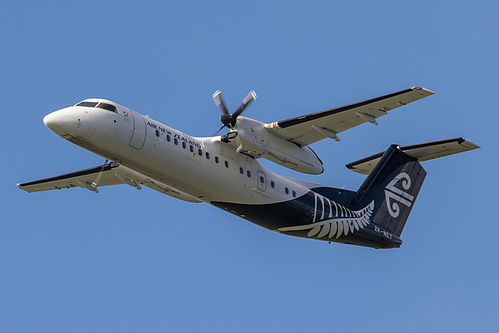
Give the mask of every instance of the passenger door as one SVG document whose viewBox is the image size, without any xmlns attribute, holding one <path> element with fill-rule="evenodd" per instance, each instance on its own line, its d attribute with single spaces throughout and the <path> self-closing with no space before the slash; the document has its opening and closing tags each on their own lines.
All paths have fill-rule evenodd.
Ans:
<svg viewBox="0 0 499 333">
<path fill-rule="evenodd" d="M 129 143 L 131 147 L 141 150 L 144 145 L 146 137 L 146 127 L 145 120 L 143 116 L 132 111 L 129 113 L 132 115 L 133 123 L 133 131 L 131 139 Z"/>
</svg>

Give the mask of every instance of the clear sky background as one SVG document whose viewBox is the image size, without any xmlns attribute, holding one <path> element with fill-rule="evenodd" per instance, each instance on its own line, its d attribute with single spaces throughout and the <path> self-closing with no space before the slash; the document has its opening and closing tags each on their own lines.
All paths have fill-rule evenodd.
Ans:
<svg viewBox="0 0 499 333">
<path fill-rule="evenodd" d="M 0 75 L 2 159 L 0 197 L 0 332 L 209 332 L 497 332 L 499 328 L 498 246 L 499 224 L 496 208 L 497 180 L 499 61 L 499 2 L 488 1 L 251 1 L 8 1 L 0 5 Z M 312 145 L 325 164 L 325 173 L 318 176 L 303 175 L 265 162 L 266 166 L 287 176 L 356 190 L 365 178 L 346 169 L 344 164 L 386 149 L 392 142 L 403 145 L 462 136 L 478 144 L 482 149 L 423 163 L 428 175 L 402 235 L 404 243 L 400 249 L 380 250 L 295 238 L 274 233 L 205 204 L 188 204 L 145 188 L 141 192 L 125 185 L 102 188 L 99 194 L 77 189 L 28 194 L 18 189 L 15 184 L 100 165 L 104 160 L 58 137 L 42 124 L 45 114 L 94 96 L 109 99 L 194 136 L 210 136 L 220 127 L 219 112 L 210 95 L 220 88 L 232 111 L 252 88 L 259 97 L 244 114 L 268 123 L 421 85 L 437 94 L 393 111 L 376 125 L 366 124 L 341 134 L 341 142 L 326 140 Z"/>
</svg>

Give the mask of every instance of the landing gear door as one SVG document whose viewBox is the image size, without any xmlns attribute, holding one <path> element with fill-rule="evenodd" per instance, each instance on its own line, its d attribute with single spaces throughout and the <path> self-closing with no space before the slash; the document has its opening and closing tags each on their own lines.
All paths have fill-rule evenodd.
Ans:
<svg viewBox="0 0 499 333">
<path fill-rule="evenodd" d="M 133 131 L 132 136 L 130 142 L 130 146 L 137 149 L 141 149 L 144 145 L 146 137 L 146 126 L 145 121 L 143 116 L 132 111 L 130 113 L 133 120 Z"/>
<path fill-rule="evenodd" d="M 266 190 L 266 178 L 265 174 L 261 171 L 257 171 L 257 186 L 259 190 L 263 192 L 264 191 Z"/>
</svg>

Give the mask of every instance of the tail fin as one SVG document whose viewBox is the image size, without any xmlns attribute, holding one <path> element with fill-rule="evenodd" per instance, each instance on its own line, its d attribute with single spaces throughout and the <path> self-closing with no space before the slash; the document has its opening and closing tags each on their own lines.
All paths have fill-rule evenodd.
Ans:
<svg viewBox="0 0 499 333">
<path fill-rule="evenodd" d="M 388 230 L 398 237 L 400 236 L 426 175 L 426 172 L 415 157 L 412 157 L 400 150 L 398 145 L 391 145 L 381 158 L 359 189 L 353 199 L 349 208 L 354 211 L 361 209 L 374 201 L 375 205 L 371 221 L 376 224 Z"/>
</svg>

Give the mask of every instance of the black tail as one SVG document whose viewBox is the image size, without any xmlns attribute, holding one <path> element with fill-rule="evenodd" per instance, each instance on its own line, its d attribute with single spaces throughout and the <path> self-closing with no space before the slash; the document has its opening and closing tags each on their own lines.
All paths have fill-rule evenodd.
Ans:
<svg viewBox="0 0 499 333">
<path fill-rule="evenodd" d="M 413 205 L 425 178 L 426 173 L 416 158 L 410 156 L 401 151 L 397 145 L 391 145 L 368 176 L 357 192 L 351 203 L 349 208 L 355 211 L 367 206 L 374 200 L 375 207 L 372 216 L 371 221 L 379 226 L 388 230 L 399 238 Z"/>
</svg>

